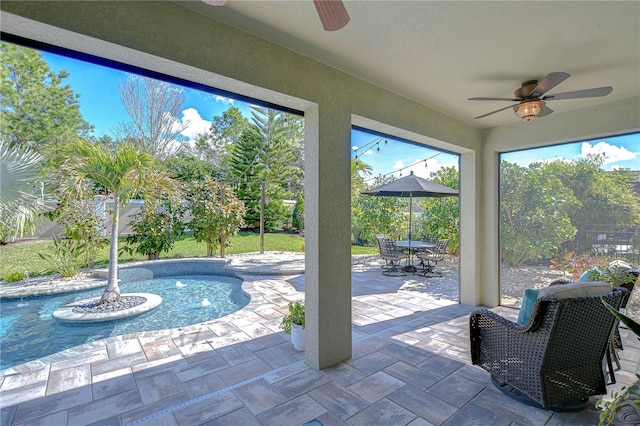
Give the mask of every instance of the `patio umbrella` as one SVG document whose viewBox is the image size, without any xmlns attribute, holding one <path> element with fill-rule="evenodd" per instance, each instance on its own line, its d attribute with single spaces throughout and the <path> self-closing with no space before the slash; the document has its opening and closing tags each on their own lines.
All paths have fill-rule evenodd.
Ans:
<svg viewBox="0 0 640 426">
<path fill-rule="evenodd" d="M 460 193 L 456 190 L 448 187 L 417 176 L 411 171 L 409 175 L 401 178 L 389 183 L 363 192 L 365 194 L 375 196 L 384 196 L 409 197 L 410 204 L 409 219 L 409 231 L 408 236 L 411 241 L 412 219 L 412 197 L 443 197 L 456 196 Z"/>
</svg>

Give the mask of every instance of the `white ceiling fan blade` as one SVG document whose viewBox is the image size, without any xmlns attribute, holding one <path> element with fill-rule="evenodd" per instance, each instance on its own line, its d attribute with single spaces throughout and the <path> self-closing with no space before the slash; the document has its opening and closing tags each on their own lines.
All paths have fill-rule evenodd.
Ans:
<svg viewBox="0 0 640 426">
<path fill-rule="evenodd" d="M 593 97 L 599 97 L 606 96 L 612 92 L 613 88 L 610 86 L 588 89 L 587 89 L 570 92 L 559 93 L 551 95 L 546 96 L 542 99 L 547 100 L 556 100 L 575 99 Z"/>
<path fill-rule="evenodd" d="M 322 24 L 325 31 L 335 31 L 344 27 L 350 20 L 350 18 L 344 5 L 341 0 L 313 0 L 316 9 Z"/>
<path fill-rule="evenodd" d="M 531 93 L 530 96 L 538 97 L 544 94 L 564 81 L 570 77 L 570 74 L 563 72 L 552 72 L 545 77 L 545 79 L 540 82 Z"/>
<path fill-rule="evenodd" d="M 226 4 L 227 0 L 201 0 L 202 2 L 212 6 L 223 6 Z"/>
</svg>

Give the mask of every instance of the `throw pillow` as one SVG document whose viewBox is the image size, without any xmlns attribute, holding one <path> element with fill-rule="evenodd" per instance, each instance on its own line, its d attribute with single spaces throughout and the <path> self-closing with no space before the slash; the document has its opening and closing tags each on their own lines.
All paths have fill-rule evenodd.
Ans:
<svg viewBox="0 0 640 426">
<path fill-rule="evenodd" d="M 524 325 L 528 323 L 530 319 L 538 297 L 539 289 L 526 289 L 523 297 L 522 302 L 517 321 L 516 322 L 517 324 Z"/>
<path fill-rule="evenodd" d="M 538 297 L 541 298 L 547 296 L 553 295 L 559 298 L 579 297 L 601 295 L 611 292 L 611 287 L 609 284 L 602 282 L 577 282 L 566 284 L 546 287 L 540 290 Z"/>
</svg>

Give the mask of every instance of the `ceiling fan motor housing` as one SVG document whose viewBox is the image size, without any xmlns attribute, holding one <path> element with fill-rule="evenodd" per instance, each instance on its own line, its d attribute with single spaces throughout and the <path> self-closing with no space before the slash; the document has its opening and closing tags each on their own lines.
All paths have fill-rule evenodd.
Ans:
<svg viewBox="0 0 640 426">
<path fill-rule="evenodd" d="M 514 97 L 520 99 L 524 99 L 530 96 L 538 84 L 538 80 L 530 80 L 522 83 L 520 88 L 516 89 L 514 92 Z"/>
</svg>

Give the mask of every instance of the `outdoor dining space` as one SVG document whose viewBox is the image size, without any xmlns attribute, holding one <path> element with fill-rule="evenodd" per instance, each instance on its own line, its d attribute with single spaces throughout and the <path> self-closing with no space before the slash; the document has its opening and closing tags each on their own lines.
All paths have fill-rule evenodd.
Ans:
<svg viewBox="0 0 640 426">
<path fill-rule="evenodd" d="M 383 271 L 383 275 L 390 276 L 404 276 L 407 272 L 426 277 L 441 277 L 442 273 L 435 270 L 435 266 L 444 259 L 449 239 L 435 240 L 432 236 L 427 235 L 418 240 L 391 240 L 387 234 L 380 234 L 376 236 L 381 257 L 384 262 Z M 403 261 L 405 266 L 400 266 Z"/>
</svg>

